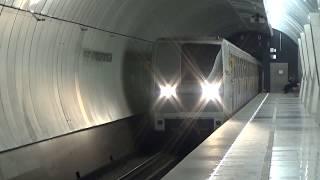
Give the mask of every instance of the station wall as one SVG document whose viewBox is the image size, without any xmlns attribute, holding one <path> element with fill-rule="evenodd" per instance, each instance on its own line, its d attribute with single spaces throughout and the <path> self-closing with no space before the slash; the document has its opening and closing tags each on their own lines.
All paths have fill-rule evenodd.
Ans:
<svg viewBox="0 0 320 180">
<path fill-rule="evenodd" d="M 93 1 L 89 0 L 76 1 L 72 0 L 0 0 L 0 53 L 1 57 L 0 100 L 0 151 L 6 150 L 94 126 L 110 122 L 142 112 L 147 110 L 149 93 L 148 84 L 150 80 L 148 76 L 153 41 L 160 37 L 187 36 L 205 36 L 209 34 L 223 36 L 244 28 L 240 18 L 227 2 L 220 0 L 213 3 L 203 2 L 199 3 L 192 0 L 177 2 L 173 4 L 170 0 L 151 2 L 146 0 L 124 1 L 102 0 Z M 184 11 L 175 11 L 178 3 Z M 220 21 L 220 16 L 224 16 L 229 21 Z M 213 17 L 208 20 L 202 17 Z"/>
<path fill-rule="evenodd" d="M 37 21 L 30 13 L 7 8 L 3 8 L 0 18 L 0 118 L 0 151 L 6 150 L 61 135 L 110 122 L 146 111 L 147 97 L 146 91 L 135 91 L 136 86 L 126 87 L 133 82 L 137 84 L 145 84 L 147 88 L 149 78 L 145 78 L 148 71 L 145 65 L 150 59 L 151 43 L 120 36 L 89 28 L 85 28 L 78 25 L 49 18 L 44 21 Z M 140 108 L 135 107 L 134 112 L 130 104 L 136 104 L 128 101 L 128 88 L 141 99 L 133 99 L 129 101 L 139 101 Z M 131 64 L 127 61 L 135 61 L 135 65 L 131 73 L 131 78 L 124 78 L 124 68 Z"/>
<path fill-rule="evenodd" d="M 300 37 L 298 41 L 299 45 L 299 49 L 300 61 L 302 72 L 302 78 L 300 95 L 301 99 L 304 104 L 306 108 L 312 116 L 319 116 L 319 88 L 320 82 L 319 75 L 320 61 L 319 63 L 320 57 L 320 38 L 319 34 L 320 30 L 320 15 L 317 13 L 310 13 L 310 24 L 304 25 L 304 32 L 301 32 Z M 317 122 L 320 123 L 320 120 Z"/>
</svg>

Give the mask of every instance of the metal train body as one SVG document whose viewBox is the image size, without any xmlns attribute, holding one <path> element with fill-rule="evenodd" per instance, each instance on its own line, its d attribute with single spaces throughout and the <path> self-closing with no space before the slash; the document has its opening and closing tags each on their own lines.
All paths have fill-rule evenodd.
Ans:
<svg viewBox="0 0 320 180">
<path fill-rule="evenodd" d="M 226 40 L 208 39 L 199 39 L 161 39 L 156 42 L 154 47 L 152 64 L 154 73 L 154 80 L 153 94 L 154 104 L 153 111 L 155 122 L 155 128 L 163 131 L 167 120 L 178 119 L 213 119 L 217 125 L 221 124 L 250 100 L 259 93 L 259 69 L 260 63 L 253 57 Z"/>
</svg>

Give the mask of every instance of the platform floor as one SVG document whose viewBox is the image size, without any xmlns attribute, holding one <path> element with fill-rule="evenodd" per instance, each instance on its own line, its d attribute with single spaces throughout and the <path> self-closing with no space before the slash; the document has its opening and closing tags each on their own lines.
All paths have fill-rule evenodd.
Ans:
<svg viewBox="0 0 320 180">
<path fill-rule="evenodd" d="M 320 130 L 319 125 L 315 123 L 314 119 L 306 112 L 298 97 L 292 95 L 272 94 L 260 95 L 251 102 L 238 113 L 205 141 L 170 172 L 164 179 L 172 179 L 197 180 L 201 179 L 242 180 L 264 180 L 266 179 L 279 180 L 315 180 L 320 179 L 319 159 L 320 145 Z"/>
</svg>

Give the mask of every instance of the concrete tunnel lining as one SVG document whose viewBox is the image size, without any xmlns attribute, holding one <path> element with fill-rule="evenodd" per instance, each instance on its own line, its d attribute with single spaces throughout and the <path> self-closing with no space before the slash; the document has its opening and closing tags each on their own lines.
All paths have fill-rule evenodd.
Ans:
<svg viewBox="0 0 320 180">
<path fill-rule="evenodd" d="M 1 99 L 3 129 L 0 144 L 0 151 L 6 150 L 83 129 L 99 125 L 130 116 L 147 110 L 148 98 L 146 89 L 135 90 L 129 87 L 130 82 L 140 82 L 140 85 L 148 84 L 148 80 L 141 72 L 147 73 L 145 67 L 151 58 L 152 41 L 159 37 L 183 35 L 204 36 L 215 34 L 227 36 L 245 27 L 241 18 L 229 3 L 221 0 L 213 2 L 205 1 L 201 3 L 192 1 L 182 3 L 178 1 L 174 3 L 167 1 L 148 2 L 144 0 L 134 1 L 83 1 L 79 3 L 72 1 L 20 1 L 0 1 L 4 6 L 0 17 L 1 33 L 2 74 Z M 98 52 L 112 55 L 112 62 L 95 62 L 94 58 L 84 59 L 83 51 Z M 125 71 L 130 61 L 140 62 L 130 79 Z M 140 108 L 133 109 L 140 99 L 144 99 Z M 46 15 L 43 21 L 38 21 L 34 16 L 41 18 L 41 14 Z M 138 100 L 130 97 L 134 96 L 142 97 Z M 228 19 L 228 21 L 220 21 L 221 17 Z M 114 32 L 108 33 L 93 28 Z M 180 4 L 180 12 L 175 8 Z M 85 29 L 81 25 L 89 25 Z M 145 17 L 145 12 L 151 15 Z M 131 90 L 136 94 L 130 95 Z M 101 7 L 108 7 L 107 11 Z M 146 29 L 145 24 L 149 24 Z"/>
<path fill-rule="evenodd" d="M 233 2 L 220 0 L 198 2 L 191 0 L 178 0 L 174 2 L 167 0 L 158 1 L 138 0 L 123 0 L 119 1 L 105 0 L 92 1 L 88 0 L 77 1 L 71 0 L 0 0 L 1 9 L 0 22 L 0 146 L 0 152 L 92 127 L 122 119 L 146 111 L 148 107 L 148 89 L 138 87 L 130 89 L 136 83 L 142 85 L 148 84 L 150 80 L 144 76 L 150 72 L 144 66 L 150 62 L 153 41 L 160 37 L 191 36 L 217 36 L 227 37 L 239 31 L 253 30 L 268 31 L 264 28 L 251 27 L 246 14 L 255 13 L 254 6 L 249 1 L 245 2 L 249 6 L 245 11 L 241 11 L 241 6 Z M 294 14 L 294 7 L 289 14 L 290 18 L 285 18 L 285 23 L 280 27 L 275 27 L 296 40 L 303 24 L 308 22 L 306 14 L 315 11 L 314 6 L 308 5 L 302 9 L 297 22 Z M 84 51 L 112 54 L 112 62 L 97 62 L 95 57 L 84 58 Z M 45 21 L 36 21 L 32 13 L 38 17 L 44 16 Z M 259 5 L 263 8 L 262 1 L 258 1 Z"/>
</svg>

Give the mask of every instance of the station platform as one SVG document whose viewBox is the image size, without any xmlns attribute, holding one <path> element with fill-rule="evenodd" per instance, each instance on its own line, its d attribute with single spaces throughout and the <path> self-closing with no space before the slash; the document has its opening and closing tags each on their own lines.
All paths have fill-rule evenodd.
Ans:
<svg viewBox="0 0 320 180">
<path fill-rule="evenodd" d="M 274 180 L 283 179 L 285 180 L 320 179 L 319 159 L 320 138 L 320 130 L 319 126 L 311 116 L 309 116 L 299 98 L 291 94 L 287 95 L 281 94 L 260 94 L 208 138 L 165 176 L 163 179 L 168 180 L 193 180 L 208 179 L 213 180 L 217 179 L 228 180 L 259 180 L 270 179 Z"/>
</svg>

